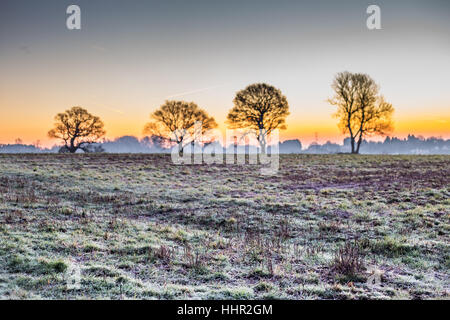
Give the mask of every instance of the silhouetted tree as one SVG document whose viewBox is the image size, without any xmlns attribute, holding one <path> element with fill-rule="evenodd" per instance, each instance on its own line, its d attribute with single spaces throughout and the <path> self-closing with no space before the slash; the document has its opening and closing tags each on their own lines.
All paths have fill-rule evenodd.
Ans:
<svg viewBox="0 0 450 320">
<path fill-rule="evenodd" d="M 80 149 L 86 152 L 102 152 L 101 147 L 97 146 L 91 146 L 91 144 L 96 143 L 101 137 L 105 135 L 104 125 L 100 118 L 91 114 L 86 110 L 78 106 L 65 111 L 64 113 L 58 113 L 55 117 L 55 127 L 48 132 L 49 137 L 63 140 L 65 145 L 60 150 L 60 152 L 65 152 L 74 153 L 79 149 Z"/>
<path fill-rule="evenodd" d="M 176 101 L 166 101 L 162 106 L 151 115 L 153 121 L 146 124 L 144 129 L 144 133 L 148 133 L 154 136 L 154 139 L 164 140 L 170 144 L 177 144 L 181 153 L 186 145 L 193 142 L 197 135 L 203 135 L 209 130 L 217 127 L 217 123 L 215 122 L 214 118 L 209 116 L 207 112 L 197 106 L 194 102 Z M 195 125 L 198 121 L 199 125 Z"/>
<path fill-rule="evenodd" d="M 337 111 L 335 115 L 339 120 L 339 127 L 343 133 L 350 135 L 351 152 L 358 154 L 364 137 L 376 134 L 384 135 L 392 130 L 392 115 L 394 111 L 392 105 L 386 102 L 383 97 L 379 95 L 379 87 L 371 77 L 366 74 L 343 72 L 337 74 L 332 84 L 335 94 L 333 98 L 328 100 L 331 104 L 337 106 Z"/>
<path fill-rule="evenodd" d="M 244 90 L 237 92 L 234 102 L 234 106 L 230 111 L 227 117 L 227 123 L 231 129 L 236 129 L 241 128 L 248 129 L 255 134 L 263 152 L 266 151 L 267 138 L 274 129 L 286 129 L 285 123 L 285 119 L 289 114 L 289 106 L 286 97 L 282 94 L 280 90 L 270 85 L 263 83 L 258 83 L 247 86 Z"/>
</svg>

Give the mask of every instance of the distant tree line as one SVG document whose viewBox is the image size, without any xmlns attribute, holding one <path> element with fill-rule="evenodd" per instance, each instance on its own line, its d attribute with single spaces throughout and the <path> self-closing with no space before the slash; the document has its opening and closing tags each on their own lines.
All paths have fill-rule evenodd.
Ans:
<svg viewBox="0 0 450 320">
<path fill-rule="evenodd" d="M 450 139 L 417 137 L 413 135 L 410 135 L 404 139 L 393 137 L 387 137 L 382 141 L 376 142 L 363 140 L 360 149 L 360 154 L 450 154 Z M 94 144 L 95 147 L 100 148 L 105 152 L 112 153 L 169 153 L 172 149 L 166 147 L 163 142 L 151 136 L 147 136 L 141 139 L 131 136 L 124 136 L 113 140 L 107 140 Z M 304 149 L 300 140 L 287 140 L 279 144 L 279 151 L 283 154 L 322 154 L 343 153 L 348 152 L 350 145 L 350 138 L 345 138 L 342 144 L 327 142 L 323 144 L 313 143 Z M 55 146 L 51 148 L 42 148 L 34 145 L 14 144 L 0 144 L 0 153 L 57 153 L 62 146 Z M 247 153 L 252 152 L 259 152 L 255 146 L 248 146 L 242 145 L 238 147 L 237 152 Z M 227 149 L 219 144 L 225 153 Z M 270 150 L 271 146 L 267 148 Z"/>
<path fill-rule="evenodd" d="M 360 153 L 365 154 L 450 154 L 450 139 L 445 139 L 433 137 L 429 138 L 417 137 L 413 135 L 408 135 L 408 137 L 403 139 L 388 136 L 382 141 L 369 141 L 363 140 L 360 147 Z M 301 152 L 304 153 L 318 154 L 343 153 L 348 152 L 351 145 L 351 138 L 345 138 L 342 145 L 329 142 L 322 144 L 313 144 Z"/>
</svg>

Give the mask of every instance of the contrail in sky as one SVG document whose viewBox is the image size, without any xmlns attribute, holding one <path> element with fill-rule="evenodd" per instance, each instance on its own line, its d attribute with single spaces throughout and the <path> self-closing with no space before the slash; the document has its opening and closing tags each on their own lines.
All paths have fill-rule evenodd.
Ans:
<svg viewBox="0 0 450 320">
<path fill-rule="evenodd" d="M 113 112 L 121 114 L 125 114 L 124 112 L 120 110 L 107 107 L 104 107 L 104 108 Z"/>
<path fill-rule="evenodd" d="M 197 93 L 206 91 L 212 89 L 225 86 L 224 83 L 223 85 L 219 85 L 203 88 L 191 91 L 180 93 L 168 96 L 165 98 L 168 99 L 183 96 Z"/>
<path fill-rule="evenodd" d="M 121 115 L 125 114 L 124 112 L 118 109 L 108 107 L 101 105 L 99 106 L 102 108 L 108 110 L 112 112 L 118 113 L 119 114 L 123 114 Z"/>
</svg>

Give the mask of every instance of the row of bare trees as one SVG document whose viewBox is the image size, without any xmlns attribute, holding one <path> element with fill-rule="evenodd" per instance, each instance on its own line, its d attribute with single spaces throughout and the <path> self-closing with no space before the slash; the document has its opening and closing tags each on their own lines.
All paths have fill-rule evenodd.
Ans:
<svg viewBox="0 0 450 320">
<path fill-rule="evenodd" d="M 392 130 L 392 115 L 394 110 L 391 104 L 387 103 L 379 93 L 379 87 L 371 77 L 365 74 L 343 72 L 336 75 L 332 85 L 334 96 L 328 101 L 337 107 L 337 111 L 335 115 L 339 120 L 339 128 L 351 138 L 351 153 L 359 153 L 361 142 L 365 137 L 376 134 L 384 135 Z M 289 105 L 287 99 L 279 89 L 264 83 L 259 83 L 250 85 L 237 93 L 233 101 L 234 105 L 228 114 L 226 123 L 230 129 L 247 129 L 249 133 L 253 133 L 260 145 L 262 153 L 266 150 L 268 137 L 276 129 L 286 129 L 285 121 L 289 113 Z M 145 127 L 144 132 L 169 145 L 177 144 L 182 149 L 187 144 L 193 142 L 192 137 L 217 127 L 216 121 L 205 111 L 192 102 L 178 101 L 166 101 L 160 108 L 151 114 L 151 121 Z M 91 114 L 86 110 L 80 107 L 74 107 L 66 112 L 55 115 L 55 127 L 48 133 L 49 137 L 62 140 L 65 144 L 60 151 L 73 153 L 80 149 L 86 152 L 95 151 L 91 146 L 105 135 L 104 125 L 100 118 Z M 200 127 L 195 124 L 201 122 Z"/>
</svg>

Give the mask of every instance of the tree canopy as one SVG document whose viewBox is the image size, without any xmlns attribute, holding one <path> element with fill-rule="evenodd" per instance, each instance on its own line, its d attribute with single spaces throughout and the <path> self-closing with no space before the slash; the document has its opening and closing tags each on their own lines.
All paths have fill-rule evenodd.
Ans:
<svg viewBox="0 0 450 320">
<path fill-rule="evenodd" d="M 55 117 L 55 121 L 54 128 L 48 132 L 48 136 L 51 138 L 61 139 L 64 143 L 64 147 L 60 151 L 74 153 L 79 149 L 81 149 L 86 152 L 92 151 L 93 149 L 89 147 L 92 143 L 98 142 L 101 137 L 105 135 L 104 125 L 100 118 L 89 113 L 86 109 L 76 106 L 62 113 L 58 113 Z"/>
<path fill-rule="evenodd" d="M 333 98 L 329 99 L 330 104 L 337 106 L 337 111 L 335 115 L 339 120 L 338 126 L 344 134 L 349 134 L 352 153 L 359 153 L 360 146 L 364 137 L 377 134 L 384 135 L 388 133 L 393 129 L 392 120 L 392 116 L 394 109 L 392 105 L 386 102 L 383 96 L 379 95 L 379 87 L 369 75 L 358 73 L 342 72 L 337 74 L 332 84 L 332 88 L 335 93 Z"/>
<path fill-rule="evenodd" d="M 247 86 L 245 89 L 238 92 L 233 100 L 234 106 L 230 111 L 227 117 L 227 124 L 232 129 L 236 129 L 240 128 L 247 129 L 255 135 L 264 153 L 268 137 L 274 129 L 286 129 L 285 120 L 289 113 L 289 106 L 286 98 L 279 89 L 264 83 L 258 83 Z"/>
<path fill-rule="evenodd" d="M 197 134 L 198 135 L 204 135 L 208 130 L 216 128 L 217 124 L 214 119 L 207 114 L 207 112 L 197 106 L 194 102 L 176 101 L 166 101 L 160 108 L 151 114 L 151 119 L 154 121 L 147 123 L 144 129 L 144 133 L 148 133 L 161 138 L 169 144 L 177 144 L 181 152 L 186 144 L 193 142 Z"/>
</svg>

